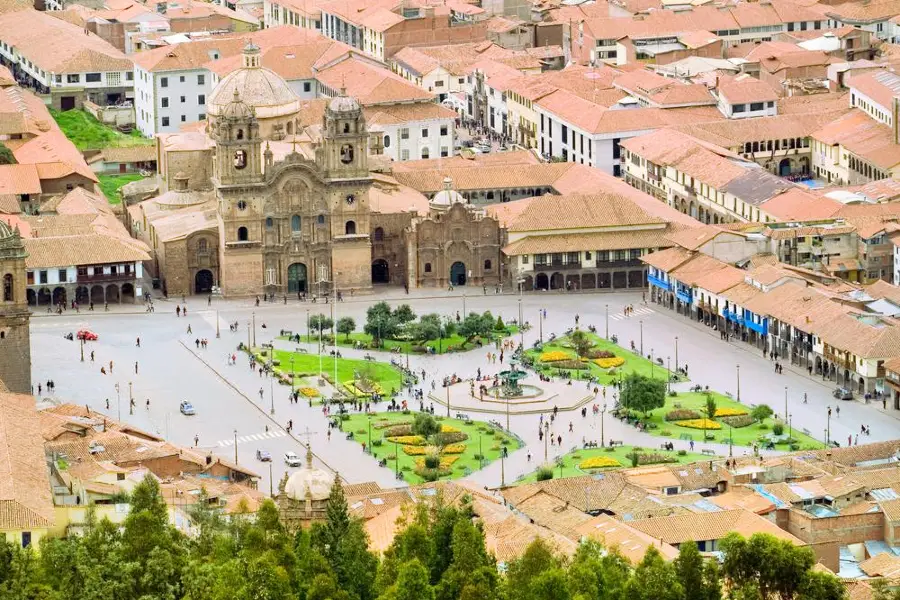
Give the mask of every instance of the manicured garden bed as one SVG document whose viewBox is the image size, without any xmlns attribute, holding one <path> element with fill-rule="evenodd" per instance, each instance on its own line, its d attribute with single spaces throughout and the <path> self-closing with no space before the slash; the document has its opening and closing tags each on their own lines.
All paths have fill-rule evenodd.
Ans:
<svg viewBox="0 0 900 600">
<path fill-rule="evenodd" d="M 579 476 L 622 468 L 632 468 L 632 460 L 630 455 L 634 452 L 634 446 L 618 446 L 613 448 L 593 448 L 573 451 L 566 454 L 553 461 L 552 456 L 549 464 L 553 466 L 553 479 Z M 705 454 L 688 452 L 682 455 L 677 452 L 644 447 L 638 450 L 640 465 L 676 463 L 682 464 L 711 459 Z M 515 483 L 518 484 L 536 482 L 538 473 L 537 469 Z M 543 462 L 542 456 L 532 456 L 532 461 L 540 466 Z"/>
<path fill-rule="evenodd" d="M 568 335 L 546 343 L 539 349 L 534 348 L 525 352 L 526 357 L 535 369 L 546 374 L 559 376 L 564 375 L 579 379 L 595 378 L 603 385 L 609 385 L 620 378 L 633 373 L 665 380 L 670 373 L 666 368 L 592 333 L 585 332 L 585 336 L 591 343 L 592 354 L 598 358 L 578 357 Z"/>
<path fill-rule="evenodd" d="M 707 392 L 680 392 L 675 396 L 667 396 L 665 406 L 650 412 L 646 421 L 649 425 L 646 432 L 656 436 L 679 439 L 684 435 L 698 443 L 703 441 L 705 424 L 709 442 L 728 444 L 730 438 L 734 446 L 750 446 L 757 442 L 762 449 L 766 443 L 759 438 L 773 432 L 774 419 L 770 418 L 761 423 L 756 422 L 748 416 L 752 408 L 716 392 L 709 392 L 717 406 L 717 416 L 711 423 L 707 417 L 705 410 L 707 399 Z M 821 448 L 823 444 L 794 427 L 790 432 L 799 449 Z M 775 448 L 779 450 L 791 450 L 789 443 L 776 443 Z M 745 426 L 731 426 L 729 422 L 736 425 L 746 421 L 752 423 Z M 784 435 L 789 434 L 789 429 L 785 423 L 784 428 Z M 668 413 L 672 420 L 665 420 Z"/>
<path fill-rule="evenodd" d="M 437 447 L 434 443 L 435 437 L 426 438 L 414 434 L 411 428 L 417 413 L 386 412 L 374 414 L 349 414 L 342 422 L 342 430 L 346 433 L 353 432 L 353 439 L 370 450 L 374 458 L 387 461 L 386 468 L 400 472 L 406 482 L 414 485 L 424 482 L 437 475 L 439 479 L 459 479 L 499 459 L 504 446 L 510 454 L 521 447 L 517 439 L 483 422 L 433 416 L 441 429 L 440 436 L 446 437 L 446 444 Z M 425 455 L 439 447 L 444 448 L 440 455 L 440 472 L 423 470 Z"/>
<path fill-rule="evenodd" d="M 373 347 L 373 336 L 362 332 L 353 332 L 348 335 L 342 334 L 337 334 L 337 346 L 366 349 L 376 351 L 392 351 L 399 354 L 425 354 L 427 346 L 433 348 L 435 354 L 466 351 L 478 347 L 478 342 L 474 340 L 468 343 L 464 337 L 455 334 L 445 338 L 428 340 L 424 342 L 417 341 L 385 339 L 381 348 Z M 489 345 L 495 340 L 513 336 L 518 333 L 518 328 L 514 326 L 508 326 L 506 332 L 497 332 L 491 340 L 476 339 L 481 341 L 482 345 Z M 300 334 L 300 342 L 316 342 L 318 338 L 314 331 L 310 336 Z M 276 339 L 288 340 L 288 336 L 280 336 Z M 330 342 L 331 338 L 330 333 L 324 336 Z"/>
</svg>

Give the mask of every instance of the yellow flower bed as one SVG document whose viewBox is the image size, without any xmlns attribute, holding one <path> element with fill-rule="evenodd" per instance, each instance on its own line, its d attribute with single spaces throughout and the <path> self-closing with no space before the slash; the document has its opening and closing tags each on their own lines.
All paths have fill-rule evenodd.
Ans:
<svg viewBox="0 0 900 600">
<path fill-rule="evenodd" d="M 744 409 L 736 408 L 717 408 L 715 412 L 715 417 L 721 417 L 740 416 L 747 415 L 748 411 Z"/>
<path fill-rule="evenodd" d="M 441 425 L 440 429 L 441 433 L 456 433 L 460 431 L 458 428 L 448 425 Z"/>
<path fill-rule="evenodd" d="M 697 429 L 716 430 L 721 429 L 721 425 L 715 421 L 704 418 L 699 419 L 675 421 L 676 425 L 688 428 Z"/>
<path fill-rule="evenodd" d="M 321 396 L 318 390 L 314 388 L 308 387 L 302 387 L 297 391 L 303 396 L 309 398 L 315 398 Z"/>
<path fill-rule="evenodd" d="M 440 460 L 440 468 L 445 469 L 450 468 L 456 461 L 459 457 L 459 455 L 451 455 L 449 456 L 442 456 Z M 420 469 L 424 467 L 424 458 L 416 459 L 416 467 Z"/>
<path fill-rule="evenodd" d="M 424 446 L 412 446 L 406 445 L 402 447 L 404 453 L 410 456 L 424 456 L 426 452 Z"/>
<path fill-rule="evenodd" d="M 620 357 L 612 357 L 610 358 L 606 358 L 594 359 L 593 362 L 600 367 L 605 369 L 617 367 L 621 366 L 625 363 L 625 359 Z"/>
<path fill-rule="evenodd" d="M 408 446 L 425 446 L 425 440 L 422 436 L 414 435 L 409 435 L 405 436 L 388 437 L 388 442 L 402 444 Z"/>
<path fill-rule="evenodd" d="M 597 456 L 584 460 L 579 463 L 579 468 L 583 470 L 616 467 L 622 467 L 621 463 L 612 458 L 603 456 Z"/>
<path fill-rule="evenodd" d="M 444 447 L 442 454 L 461 454 L 466 450 L 466 445 L 460 443 L 458 444 L 451 444 Z"/>
<path fill-rule="evenodd" d="M 573 358 L 567 353 L 562 351 L 554 350 L 556 351 L 551 351 L 542 353 L 540 357 L 540 362 L 556 362 L 566 360 Z"/>
</svg>

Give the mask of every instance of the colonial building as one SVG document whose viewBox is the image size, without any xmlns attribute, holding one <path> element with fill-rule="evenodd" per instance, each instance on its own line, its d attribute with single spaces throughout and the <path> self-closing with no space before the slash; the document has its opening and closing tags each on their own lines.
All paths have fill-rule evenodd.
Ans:
<svg viewBox="0 0 900 600">
<path fill-rule="evenodd" d="M 0 354 L 3 358 L 0 362 L 0 384 L 4 384 L 9 391 L 26 394 L 31 394 L 31 369 L 29 328 L 30 314 L 26 299 L 25 270 L 26 253 L 18 229 L 14 230 L 0 220 Z"/>
</svg>

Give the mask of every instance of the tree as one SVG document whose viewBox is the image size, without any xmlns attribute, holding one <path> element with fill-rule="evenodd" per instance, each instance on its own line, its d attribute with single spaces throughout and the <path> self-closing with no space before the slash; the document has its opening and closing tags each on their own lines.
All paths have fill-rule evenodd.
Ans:
<svg viewBox="0 0 900 600">
<path fill-rule="evenodd" d="M 702 557 L 695 542 L 690 541 L 680 544 L 679 555 L 673 562 L 676 575 L 684 591 L 685 598 L 692 600 L 719 600 L 721 596 L 721 591 L 719 587 L 717 567 L 715 562 L 710 561 L 711 571 L 707 571 Z"/>
<path fill-rule="evenodd" d="M 847 596 L 847 591 L 840 579 L 831 573 L 820 572 L 811 570 L 806 573 L 806 577 L 797 596 L 797 600 L 844 600 Z"/>
<path fill-rule="evenodd" d="M 533 596 L 530 592 L 534 580 L 546 572 L 557 569 L 560 564 L 545 541 L 541 538 L 537 538 L 528 546 L 522 555 L 508 564 L 506 586 L 508 591 L 513 593 L 520 598 L 532 598 Z"/>
<path fill-rule="evenodd" d="M 705 401 L 705 409 L 706 415 L 709 420 L 714 420 L 716 415 L 717 405 L 715 399 L 711 393 L 707 393 Z"/>
<path fill-rule="evenodd" d="M 352 332 L 356 329 L 356 324 L 355 320 L 351 317 L 343 317 L 338 319 L 336 327 L 337 332 L 340 333 L 345 334 L 345 339 L 349 341 L 349 337 Z"/>
<path fill-rule="evenodd" d="M 626 586 L 626 597 L 630 600 L 680 600 L 683 595 L 683 589 L 675 574 L 675 567 L 671 564 L 665 562 L 655 546 L 650 546 L 641 561 L 636 568 L 633 576 Z"/>
<path fill-rule="evenodd" d="M 323 332 L 332 328 L 334 323 L 332 319 L 323 314 L 318 314 L 309 316 L 309 325 L 312 330 L 316 331 L 320 334 Z"/>
<path fill-rule="evenodd" d="M 723 553 L 722 571 L 735 587 L 741 587 L 752 584 L 757 586 L 762 598 L 779 597 L 785 600 L 793 599 L 806 583 L 810 570 L 815 563 L 813 551 L 808 547 L 795 546 L 788 541 L 779 539 L 767 534 L 755 534 L 748 540 L 735 533 L 729 533 L 720 543 L 720 549 Z"/>
<path fill-rule="evenodd" d="M 750 415 L 753 419 L 760 423 L 771 417 L 774 413 L 771 407 L 765 404 L 759 404 L 751 410 Z"/>
<path fill-rule="evenodd" d="M 396 583 L 381 596 L 381 600 L 434 600 L 434 591 L 430 584 L 427 571 L 420 561 L 414 558 L 400 566 Z"/>
<path fill-rule="evenodd" d="M 440 426 L 434 418 L 430 415 L 422 413 L 417 413 L 414 418 L 412 429 L 413 433 L 427 439 L 440 431 Z"/>
<path fill-rule="evenodd" d="M 323 556 L 333 565 L 335 561 L 341 539 L 347 532 L 350 526 L 349 512 L 340 478 L 336 475 L 333 482 L 326 505 L 326 519 L 321 528 L 318 536 L 313 536 L 314 543 Z"/>
<path fill-rule="evenodd" d="M 661 408 L 665 405 L 666 391 L 666 385 L 665 381 L 634 373 L 627 376 L 623 383 L 621 398 L 626 409 L 639 411 L 646 414 L 655 409 Z"/>
<path fill-rule="evenodd" d="M 569 337 L 574 349 L 579 357 L 586 357 L 594 345 L 589 336 L 584 332 L 580 330 L 575 330 Z"/>
<path fill-rule="evenodd" d="M 4 143 L 0 143 L 0 165 L 7 165 L 18 164 L 13 153 Z"/>
<path fill-rule="evenodd" d="M 408 304 L 403 304 L 394 309 L 392 314 L 393 318 L 402 326 L 415 321 L 416 317 L 415 313 Z"/>
<path fill-rule="evenodd" d="M 468 343 L 476 337 L 490 337 L 494 323 L 493 317 L 490 312 L 486 312 L 481 315 L 472 312 L 458 325 L 458 333 L 465 338 Z"/>
<path fill-rule="evenodd" d="M 363 331 L 372 337 L 377 346 L 381 346 L 384 339 L 394 339 L 399 331 L 399 324 L 396 318 L 392 313 L 390 307 L 387 303 L 382 301 L 372 306 L 367 309 L 367 319 Z"/>
</svg>

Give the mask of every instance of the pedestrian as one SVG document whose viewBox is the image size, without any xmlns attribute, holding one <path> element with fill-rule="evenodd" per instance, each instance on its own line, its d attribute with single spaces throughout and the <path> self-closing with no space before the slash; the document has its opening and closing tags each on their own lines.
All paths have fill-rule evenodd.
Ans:
<svg viewBox="0 0 900 600">
<path fill-rule="evenodd" d="M 570 420 L 569 427 L 569 432 L 573 432 L 573 424 Z"/>
<path fill-rule="evenodd" d="M 557 443 L 560 448 L 562 440 L 561 435 L 558 435 L 557 438 Z"/>
<path fill-rule="evenodd" d="M 137 337 L 136 340 L 136 347 L 140 348 L 141 344 L 140 343 L 140 337 Z"/>
<path fill-rule="evenodd" d="M 187 307 L 185 306 L 182 310 L 182 313 L 186 318 L 187 314 Z"/>
<path fill-rule="evenodd" d="M 187 328 L 186 334 L 192 334 L 192 329 L 190 323 Z"/>
<path fill-rule="evenodd" d="M 836 417 L 839 418 L 840 412 L 840 407 L 838 406 L 837 405 L 835 409 L 836 415 Z"/>
<path fill-rule="evenodd" d="M 851 444 L 852 438 L 852 436 L 850 435 L 848 435 L 848 446 L 853 445 Z"/>
<path fill-rule="evenodd" d="M 149 411 L 150 409 L 150 400 L 151 399 L 147 398 L 145 404 L 146 410 Z"/>
<path fill-rule="evenodd" d="M 106 410 L 109 410 L 110 408 L 110 402 L 108 398 L 106 398 L 105 402 L 106 406 Z"/>
<path fill-rule="evenodd" d="M 694 449 L 694 441 L 690 439 L 689 444 L 690 451 L 693 451 Z"/>
<path fill-rule="evenodd" d="M 805 392 L 804 391 L 804 396 L 803 403 L 806 404 L 808 403 L 807 393 Z"/>
<path fill-rule="evenodd" d="M 111 359 L 109 362 L 109 371 L 111 375 L 113 372 L 113 362 Z"/>
<path fill-rule="evenodd" d="M 93 362 L 95 361 L 95 355 L 94 351 L 91 351 L 90 354 L 90 361 Z"/>
<path fill-rule="evenodd" d="M 531 454 L 529 450 L 527 453 L 527 462 L 529 462 L 530 464 L 531 458 Z"/>
<path fill-rule="evenodd" d="M 197 434 L 195 434 L 194 439 L 194 447 L 197 447 L 199 442 L 199 435 Z"/>
<path fill-rule="evenodd" d="M 38 395 L 40 395 L 42 390 L 42 387 L 40 383 L 38 385 Z"/>
<path fill-rule="evenodd" d="M 329 441 L 330 443 L 331 433 L 331 429 L 328 429 L 327 432 L 327 441 Z"/>
<path fill-rule="evenodd" d="M 134 365 L 135 373 L 136 374 L 138 374 L 138 363 L 136 360 Z"/>
<path fill-rule="evenodd" d="M 262 387 L 259 389 L 259 393 L 260 399 L 263 399 L 264 394 L 264 390 Z"/>
</svg>

